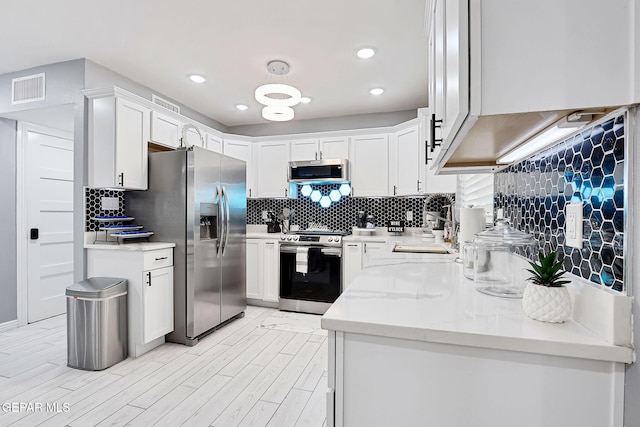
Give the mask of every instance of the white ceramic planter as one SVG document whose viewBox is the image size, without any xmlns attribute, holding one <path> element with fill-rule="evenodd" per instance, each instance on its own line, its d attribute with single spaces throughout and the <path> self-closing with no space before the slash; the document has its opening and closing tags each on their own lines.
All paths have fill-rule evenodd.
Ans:
<svg viewBox="0 0 640 427">
<path fill-rule="evenodd" d="M 523 297 L 523 309 L 525 314 L 529 317 L 536 320 L 553 323 L 561 323 L 566 321 L 571 315 L 571 299 L 568 291 L 566 287 L 548 287 L 529 283 L 525 289 Z"/>
</svg>

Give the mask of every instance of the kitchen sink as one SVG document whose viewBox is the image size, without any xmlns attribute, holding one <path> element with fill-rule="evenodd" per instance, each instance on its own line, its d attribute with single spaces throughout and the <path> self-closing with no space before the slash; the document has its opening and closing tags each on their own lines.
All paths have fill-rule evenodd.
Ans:
<svg viewBox="0 0 640 427">
<path fill-rule="evenodd" d="M 398 243 L 393 247 L 393 252 L 416 253 L 442 254 L 446 254 L 450 253 L 446 247 L 440 244 L 434 243 Z"/>
</svg>

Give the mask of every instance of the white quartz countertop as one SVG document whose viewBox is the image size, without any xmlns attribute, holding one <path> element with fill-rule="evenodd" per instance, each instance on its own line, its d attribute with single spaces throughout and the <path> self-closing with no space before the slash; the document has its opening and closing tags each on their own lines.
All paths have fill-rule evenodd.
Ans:
<svg viewBox="0 0 640 427">
<path fill-rule="evenodd" d="M 108 244 L 85 244 L 85 249 L 113 250 L 130 251 L 147 251 L 171 248 L 176 247 L 175 243 L 157 242 L 138 242 L 136 243 Z"/>
<path fill-rule="evenodd" d="M 404 339 L 552 355 L 630 363 L 634 360 L 632 348 L 612 345 L 572 319 L 560 325 L 531 320 L 523 314 L 521 299 L 507 299 L 489 296 L 476 291 L 471 280 L 465 278 L 462 273 L 462 266 L 454 261 L 455 255 L 400 253 L 390 252 L 394 244 L 389 244 L 386 251 L 374 260 L 374 265 L 363 270 L 325 314 L 321 320 L 323 329 Z"/>
</svg>

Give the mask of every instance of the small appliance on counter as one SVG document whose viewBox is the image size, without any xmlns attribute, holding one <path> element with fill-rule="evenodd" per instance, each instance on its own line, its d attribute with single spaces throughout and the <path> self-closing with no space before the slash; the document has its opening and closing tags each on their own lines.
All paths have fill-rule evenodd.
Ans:
<svg viewBox="0 0 640 427">
<path fill-rule="evenodd" d="M 365 211 L 358 211 L 356 219 L 356 225 L 353 229 L 353 235 L 371 235 L 375 233 L 376 229 L 376 221 L 373 215 L 369 214 Z"/>
<path fill-rule="evenodd" d="M 281 229 L 279 221 L 275 213 L 270 211 L 268 212 L 267 213 L 267 218 L 266 222 L 267 226 L 267 232 L 270 233 L 277 233 L 281 232 Z"/>
</svg>

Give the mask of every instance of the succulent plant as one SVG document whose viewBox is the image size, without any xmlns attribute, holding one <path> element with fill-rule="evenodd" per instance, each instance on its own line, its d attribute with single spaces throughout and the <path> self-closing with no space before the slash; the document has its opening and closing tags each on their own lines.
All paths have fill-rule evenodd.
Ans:
<svg viewBox="0 0 640 427">
<path fill-rule="evenodd" d="M 541 250 L 539 253 L 539 263 L 533 262 L 529 262 L 532 268 L 533 269 L 527 269 L 532 275 L 526 280 L 529 280 L 535 284 L 548 287 L 561 287 L 566 284 L 571 282 L 568 280 L 560 280 L 565 273 L 565 271 L 561 270 L 563 265 L 561 261 L 558 261 L 558 252 L 554 251 L 545 256 Z"/>
</svg>

